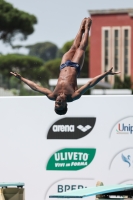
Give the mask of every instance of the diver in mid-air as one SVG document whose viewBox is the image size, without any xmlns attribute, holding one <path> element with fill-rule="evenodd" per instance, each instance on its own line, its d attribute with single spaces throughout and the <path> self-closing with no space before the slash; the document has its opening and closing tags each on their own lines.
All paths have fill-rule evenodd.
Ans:
<svg viewBox="0 0 133 200">
<path fill-rule="evenodd" d="M 67 110 L 67 102 L 72 102 L 78 99 L 89 89 L 95 85 L 101 80 L 107 76 L 110 75 L 114 75 L 119 73 L 121 72 L 113 72 L 112 69 L 114 68 L 112 68 L 106 72 L 100 75 L 95 77 L 89 81 L 83 86 L 78 89 L 77 84 L 77 78 L 79 75 L 82 68 L 84 62 L 85 52 L 86 49 L 88 45 L 88 38 L 89 32 L 92 22 L 93 21 L 89 18 L 84 18 L 81 24 L 80 28 L 74 41 L 69 51 L 64 54 L 61 63 L 60 68 L 60 72 L 57 84 L 54 90 L 55 91 L 52 91 L 46 88 L 44 88 L 29 80 L 25 78 L 24 78 L 19 74 L 15 72 L 9 72 L 13 75 L 25 83 L 32 89 L 39 92 L 44 94 L 51 100 L 55 101 L 55 112 L 60 115 L 66 114 Z"/>
</svg>

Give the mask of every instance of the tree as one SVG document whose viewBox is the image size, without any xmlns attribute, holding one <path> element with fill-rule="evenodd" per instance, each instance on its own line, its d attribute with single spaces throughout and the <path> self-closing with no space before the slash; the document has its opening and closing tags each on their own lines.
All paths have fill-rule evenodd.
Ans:
<svg viewBox="0 0 133 200">
<path fill-rule="evenodd" d="M 6 84 L 6 88 L 10 88 L 10 81 L 14 85 L 17 80 L 18 79 L 13 80 L 9 80 L 11 77 L 10 71 L 16 71 L 22 75 L 23 76 L 27 78 L 32 80 L 39 81 L 40 79 L 40 74 L 38 73 L 39 71 L 38 69 L 44 64 L 43 60 L 40 59 L 35 57 L 22 55 L 18 54 L 9 54 L 7 55 L 1 55 L 0 58 L 0 74 L 2 74 L 2 81 L 5 86 Z M 48 73 L 46 72 L 45 74 L 46 80 L 44 80 L 42 81 L 48 83 Z"/>
<path fill-rule="evenodd" d="M 17 54 L 8 54 L 6 55 L 1 55 L 0 58 L 0 72 L 5 74 L 8 75 L 9 75 L 10 70 L 11 71 L 16 71 L 16 70 L 22 73 L 26 73 L 28 72 L 32 73 L 32 69 L 35 68 L 37 68 L 43 65 L 44 64 L 43 60 L 40 59 L 35 57 L 25 55 Z"/>
<path fill-rule="evenodd" d="M 26 46 L 26 48 L 30 49 L 29 54 L 29 55 L 38 57 L 44 60 L 44 61 L 48 61 L 56 58 L 57 53 L 58 51 L 58 47 L 54 44 L 50 42 L 45 42 L 41 43 L 37 43 L 33 45 Z"/>
<path fill-rule="evenodd" d="M 129 76 L 125 76 L 124 79 L 124 81 L 121 80 L 119 76 L 115 76 L 115 80 L 114 87 L 112 88 L 117 89 L 131 89 L 132 88 L 132 84 L 131 79 Z"/>
<path fill-rule="evenodd" d="M 130 76 L 125 76 L 124 78 L 123 85 L 123 89 L 131 89 L 132 85 L 131 79 Z"/>
<path fill-rule="evenodd" d="M 61 59 L 59 58 L 55 59 L 50 61 L 48 61 L 44 64 L 45 65 L 39 68 L 39 72 L 38 73 L 42 74 L 43 77 L 46 73 L 47 70 L 48 76 L 50 78 L 56 78 L 57 79 L 59 75 L 60 69 L 59 69 L 61 61 Z M 44 77 L 43 78 L 44 80 Z"/>
<path fill-rule="evenodd" d="M 72 45 L 74 40 L 72 40 L 67 42 L 66 42 L 61 49 L 62 53 L 65 54 L 68 50 L 69 52 L 69 48 L 70 49 Z"/>
<path fill-rule="evenodd" d="M 117 89 L 123 89 L 123 84 L 119 76 L 115 75 L 117 76 L 114 77 L 115 79 L 114 87 L 112 88 Z"/>
<path fill-rule="evenodd" d="M 19 39 L 23 40 L 26 39 L 28 35 L 32 34 L 34 31 L 33 25 L 37 23 L 37 20 L 35 16 L 19 10 L 15 8 L 9 3 L 5 2 L 4 0 L 0 0 L 0 39 L 4 42 L 10 43 L 12 46 L 12 41 L 14 40 L 16 35 L 21 35 L 21 38 Z"/>
</svg>

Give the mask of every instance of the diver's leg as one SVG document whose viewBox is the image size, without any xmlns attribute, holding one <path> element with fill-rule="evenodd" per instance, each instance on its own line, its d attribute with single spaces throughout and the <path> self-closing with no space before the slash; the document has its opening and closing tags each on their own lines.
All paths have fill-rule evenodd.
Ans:
<svg viewBox="0 0 133 200">
<path fill-rule="evenodd" d="M 80 45 L 82 38 L 83 32 L 84 34 L 85 28 L 86 19 L 85 17 L 82 21 L 80 28 L 76 36 L 76 38 L 75 38 L 73 43 L 69 51 L 64 54 L 62 58 L 61 64 L 65 63 L 67 60 L 72 60 L 73 57 L 76 51 Z"/>
<path fill-rule="evenodd" d="M 89 31 L 91 26 L 92 20 L 89 18 L 87 18 L 85 25 L 85 29 L 84 36 L 83 36 L 79 46 L 75 53 L 74 57 L 73 57 L 72 61 L 77 63 L 80 65 L 80 69 L 81 71 L 84 61 L 85 53 L 86 47 L 87 49 L 88 43 Z"/>
</svg>

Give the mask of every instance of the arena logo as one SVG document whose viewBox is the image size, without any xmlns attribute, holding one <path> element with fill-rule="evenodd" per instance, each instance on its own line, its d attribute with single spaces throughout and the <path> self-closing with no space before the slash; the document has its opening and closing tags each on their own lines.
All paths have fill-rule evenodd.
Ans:
<svg viewBox="0 0 133 200">
<path fill-rule="evenodd" d="M 53 125 L 52 129 L 54 133 L 55 132 L 74 132 L 75 130 L 75 126 L 73 125 L 68 126 L 70 125 Z"/>
<path fill-rule="evenodd" d="M 94 127 L 96 120 L 96 118 L 92 117 L 82 117 L 78 118 L 64 118 L 57 121 L 51 126 L 49 130 L 47 135 L 47 139 L 78 139 L 83 137 L 90 133 Z"/>
<path fill-rule="evenodd" d="M 132 137 L 133 133 L 133 117 L 128 117 L 126 118 L 125 118 L 116 123 L 112 130 L 110 134 L 111 137 L 117 137 L 121 135 L 122 137 L 122 135 L 125 136 L 123 135 L 127 136 L 131 135 Z"/>
<path fill-rule="evenodd" d="M 76 171 L 82 169 L 86 167 L 92 162 L 94 158 L 96 153 L 96 149 L 94 148 L 65 148 L 67 149 L 63 149 L 56 152 L 51 156 L 47 164 L 46 169 L 47 170 L 58 170 L 63 171 L 61 170 L 68 171 Z"/>
</svg>

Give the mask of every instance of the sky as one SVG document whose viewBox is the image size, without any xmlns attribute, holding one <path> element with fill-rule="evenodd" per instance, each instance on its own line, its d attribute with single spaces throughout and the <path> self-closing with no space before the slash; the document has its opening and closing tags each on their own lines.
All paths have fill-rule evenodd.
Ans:
<svg viewBox="0 0 133 200">
<path fill-rule="evenodd" d="M 55 43 L 59 48 L 62 47 L 65 42 L 72 40 L 75 36 L 79 28 L 81 22 L 84 17 L 89 17 L 89 13 L 88 10 L 103 9 L 108 9 L 129 8 L 133 8 L 133 0 L 110 0 L 112 1 L 106 0 L 7 0 L 7 2 L 11 3 L 13 6 L 30 14 L 34 14 L 37 18 L 38 22 L 37 25 L 34 26 L 35 30 L 33 34 L 29 36 L 27 40 L 22 42 L 18 40 L 15 41 L 14 45 L 20 44 L 23 45 L 29 45 L 34 44 L 38 42 L 42 42 L 49 41 Z M 9 46 L 10 45 L 5 45 L 1 40 L 0 43 L 0 52 L 4 54 L 10 53 L 14 52 Z M 28 50 L 24 49 L 19 49 L 21 50 L 15 50 L 15 52 L 16 52 L 28 54 Z"/>
</svg>

